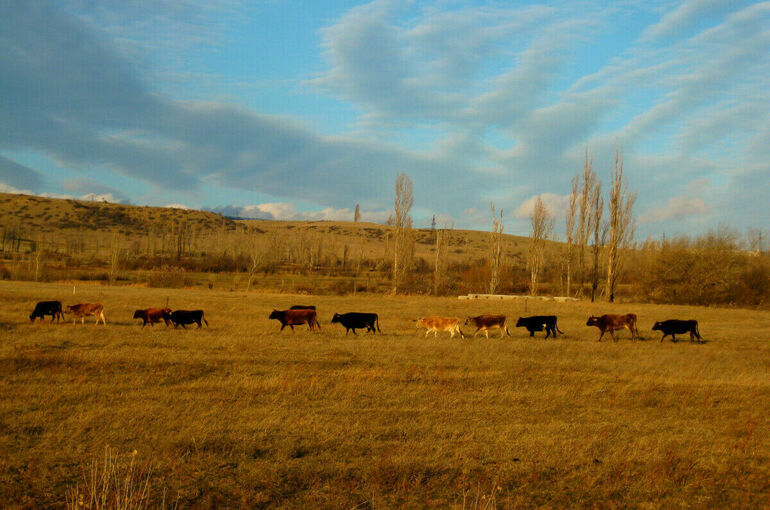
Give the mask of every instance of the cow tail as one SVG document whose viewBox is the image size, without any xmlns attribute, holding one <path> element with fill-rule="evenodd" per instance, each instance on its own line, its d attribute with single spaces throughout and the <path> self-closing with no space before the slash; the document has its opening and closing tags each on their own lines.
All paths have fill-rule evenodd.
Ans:
<svg viewBox="0 0 770 510">
<path fill-rule="evenodd" d="M 320 332 L 321 328 L 321 327 L 316 315 L 314 319 L 316 327 L 317 326 Z"/>
<path fill-rule="evenodd" d="M 702 340 L 702 338 L 699 331 L 699 326 L 697 322 L 696 320 L 696 322 L 695 329 L 697 337 L 700 339 L 698 340 Z"/>
<path fill-rule="evenodd" d="M 555 321 L 554 326 L 556 330 L 557 331 L 561 334 L 566 334 L 558 328 L 557 321 L 556 323 Z"/>
<path fill-rule="evenodd" d="M 378 332 L 382 333 L 381 330 L 379 326 L 379 319 L 377 314 L 376 317 L 375 323 L 377 327 Z"/>
<path fill-rule="evenodd" d="M 210 327 L 208 322 L 205 317 L 203 313 L 202 312 L 201 318 L 208 328 L 209 327 Z"/>
</svg>

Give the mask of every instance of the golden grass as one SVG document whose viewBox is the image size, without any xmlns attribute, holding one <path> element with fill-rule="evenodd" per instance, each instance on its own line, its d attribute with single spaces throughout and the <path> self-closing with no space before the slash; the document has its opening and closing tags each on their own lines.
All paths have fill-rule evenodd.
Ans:
<svg viewBox="0 0 770 510">
<path fill-rule="evenodd" d="M 447 298 L 372 296 L 300 296 L 77 285 L 75 296 L 67 285 L 0 282 L 0 506 L 10 509 L 65 505 L 67 496 L 107 446 L 124 456 L 137 449 L 136 462 L 153 466 L 148 492 L 151 506 L 161 505 L 164 492 L 182 508 L 263 507 L 313 508 L 530 508 L 534 507 L 607 508 L 767 508 L 770 488 L 770 312 L 648 305 L 530 302 L 526 314 L 557 313 L 564 335 L 555 340 L 529 339 L 525 330 L 512 328 L 512 338 L 426 339 L 413 322 L 419 315 L 473 315 L 484 312 L 523 316 L 523 303 L 468 301 Z M 27 318 L 37 299 L 60 299 L 65 303 L 103 301 L 108 325 L 30 324 Z M 171 308 L 203 308 L 212 327 L 200 329 L 140 328 L 131 318 L 135 309 L 163 305 L 168 297 Z M 637 312 L 643 341 L 631 342 L 626 331 L 619 342 L 596 342 L 598 330 L 584 326 L 590 313 Z M 266 319 L 270 311 L 294 304 L 317 304 L 322 331 L 278 334 L 279 322 Z M 654 321 L 670 318 L 697 318 L 706 344 L 660 342 L 650 329 Z M 333 312 L 368 311 L 379 313 L 383 336 L 345 336 L 343 328 L 329 323 Z"/>
</svg>

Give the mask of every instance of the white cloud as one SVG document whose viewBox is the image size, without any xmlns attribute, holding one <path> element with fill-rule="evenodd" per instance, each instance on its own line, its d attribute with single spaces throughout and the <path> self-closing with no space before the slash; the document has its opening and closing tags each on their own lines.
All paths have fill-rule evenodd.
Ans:
<svg viewBox="0 0 770 510">
<path fill-rule="evenodd" d="M 677 8 L 665 14 L 658 23 L 653 24 L 646 29 L 642 37 L 645 39 L 670 36 L 684 32 L 692 26 L 697 20 L 725 9 L 730 3 L 723 0 L 686 0 L 680 4 Z"/>
<path fill-rule="evenodd" d="M 274 202 L 243 206 L 228 206 L 213 208 L 212 211 L 218 212 L 227 216 L 254 219 L 282 220 L 287 221 L 354 221 L 354 210 L 347 208 L 337 208 L 329 207 L 314 211 L 299 211 L 295 204 L 286 202 Z M 379 223 L 385 223 L 391 211 L 361 210 L 361 221 Z"/>
<path fill-rule="evenodd" d="M 514 217 L 521 219 L 528 218 L 532 215 L 537 198 L 540 198 L 549 214 L 557 221 L 563 218 L 569 206 L 570 195 L 563 196 L 550 193 L 544 193 L 542 194 L 533 196 L 528 198 L 514 210 Z"/>
<path fill-rule="evenodd" d="M 115 203 L 123 203 L 123 201 L 115 197 L 109 193 L 104 194 L 88 193 L 79 196 L 75 195 L 56 193 L 49 193 L 45 192 L 41 193 L 36 193 L 30 190 L 24 189 L 19 189 L 13 186 L 0 182 L 0 193 L 19 194 L 38 196 L 43 198 L 64 199 L 71 199 L 85 201 Z"/>
<path fill-rule="evenodd" d="M 709 207 L 703 199 L 683 196 L 669 198 L 665 204 L 652 207 L 639 217 L 639 221 L 641 225 L 655 223 L 676 219 L 682 219 L 691 216 L 700 216 L 709 212 Z"/>
<path fill-rule="evenodd" d="M 188 210 L 191 210 L 192 208 L 184 204 L 178 203 L 170 203 L 172 204 L 167 204 L 162 207 L 176 209 Z"/>
<path fill-rule="evenodd" d="M 30 190 L 23 189 L 19 189 L 13 186 L 8 185 L 4 183 L 0 182 L 0 193 L 16 194 L 35 195 L 35 193 Z"/>
</svg>

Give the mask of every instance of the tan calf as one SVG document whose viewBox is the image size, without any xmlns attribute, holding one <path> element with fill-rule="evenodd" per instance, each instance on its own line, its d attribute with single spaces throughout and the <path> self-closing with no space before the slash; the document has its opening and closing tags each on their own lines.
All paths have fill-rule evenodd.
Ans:
<svg viewBox="0 0 770 510">
<path fill-rule="evenodd" d="M 432 317 L 419 318 L 417 321 L 417 328 L 426 328 L 426 338 L 430 332 L 434 332 L 434 338 L 436 338 L 439 331 L 448 331 L 453 339 L 455 333 L 459 333 L 462 338 L 466 338 L 460 328 L 460 319 L 456 317 L 446 317 L 430 316 Z"/>
<path fill-rule="evenodd" d="M 83 303 L 79 304 L 67 306 L 65 313 L 69 313 L 73 315 L 73 325 L 79 317 L 81 320 L 81 324 L 84 324 L 85 317 L 93 315 L 97 317 L 96 322 L 97 326 L 100 319 L 105 326 L 106 324 L 105 318 L 103 312 L 105 306 L 101 303 Z"/>
</svg>

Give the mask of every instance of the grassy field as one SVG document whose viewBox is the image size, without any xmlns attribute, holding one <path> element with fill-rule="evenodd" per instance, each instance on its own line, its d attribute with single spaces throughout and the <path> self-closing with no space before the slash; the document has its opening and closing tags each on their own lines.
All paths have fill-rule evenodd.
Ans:
<svg viewBox="0 0 770 510">
<path fill-rule="evenodd" d="M 302 296 L 89 285 L 71 285 L 0 282 L 0 507 L 7 508 L 63 507 L 76 484 L 87 493 L 90 468 L 101 466 L 108 446 L 123 473 L 132 462 L 148 487 L 150 504 L 194 508 L 556 508 L 767 508 L 770 504 L 770 312 L 631 304 L 530 302 L 526 314 L 557 313 L 564 335 L 555 340 L 529 339 L 521 328 L 509 338 L 427 339 L 415 329 L 414 318 L 431 314 L 463 316 L 491 311 L 524 316 L 523 303 L 464 301 L 453 298 L 358 296 Z M 108 326 L 29 323 L 28 316 L 38 299 L 60 299 L 64 303 L 103 301 Z M 158 327 L 141 329 L 131 317 L 135 309 L 163 305 L 168 297 L 171 308 L 204 308 L 211 328 L 186 330 Z M 644 341 L 632 342 L 624 331 L 619 342 L 596 342 L 598 330 L 584 326 L 589 313 L 637 312 Z M 266 319 L 271 310 L 295 304 L 317 304 L 323 331 L 278 334 L 279 323 Z M 705 344 L 660 342 L 650 329 L 654 321 L 670 318 L 697 318 Z M 366 311 L 379 313 L 383 335 L 346 337 L 342 328 L 329 322 L 333 312 Z"/>
</svg>

